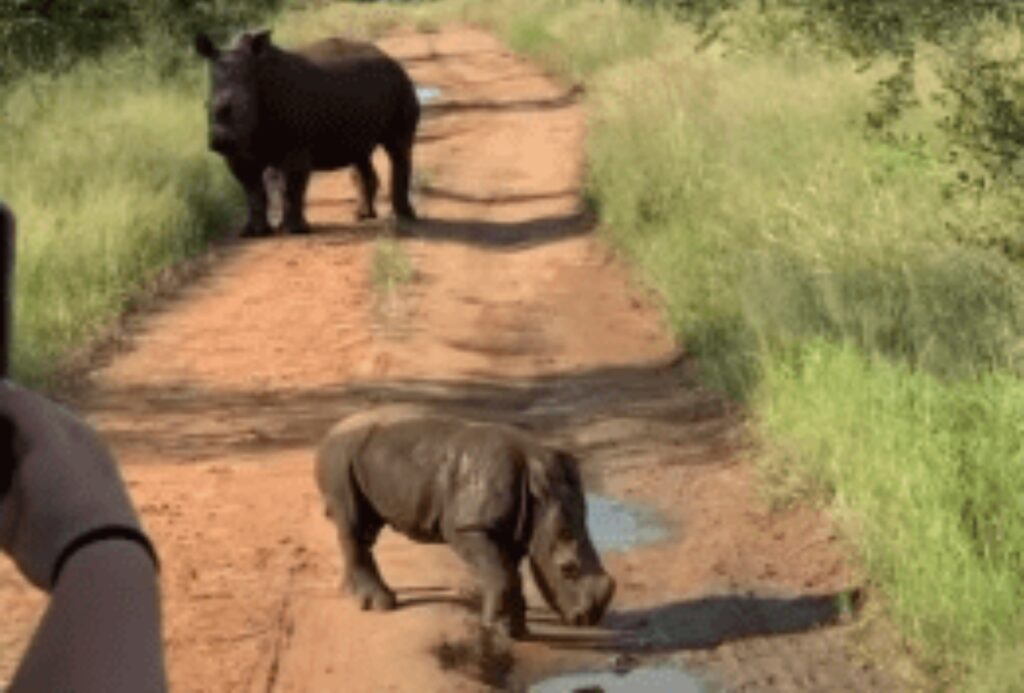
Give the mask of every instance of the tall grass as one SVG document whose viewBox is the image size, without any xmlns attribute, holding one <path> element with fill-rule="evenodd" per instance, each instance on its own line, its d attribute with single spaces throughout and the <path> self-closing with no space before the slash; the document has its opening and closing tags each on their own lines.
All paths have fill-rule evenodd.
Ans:
<svg viewBox="0 0 1024 693">
<path fill-rule="evenodd" d="M 787 358 L 769 359 L 756 407 L 763 432 L 769 443 L 768 472 L 775 485 L 791 490 L 803 486 L 825 491 L 834 511 L 860 546 L 870 574 L 886 588 L 896 620 L 921 648 L 927 660 L 960 669 L 974 665 L 979 675 L 987 670 L 991 653 L 997 660 L 1016 650 L 1024 624 L 1020 604 L 1024 596 L 1024 524 L 1019 513 L 1024 504 L 1024 389 L 1016 376 L 995 373 L 975 380 L 948 382 L 874 357 L 851 345 L 811 340 Z"/>
<path fill-rule="evenodd" d="M 858 125 L 868 87 L 841 64 L 810 64 L 801 69 L 765 60 L 738 64 L 677 54 L 631 63 L 603 75 L 596 88 L 597 125 L 591 137 L 590 187 L 615 239 L 635 255 L 664 293 L 676 328 L 703 359 L 711 381 L 741 397 L 757 384 L 762 356 L 814 335 L 853 341 L 870 353 L 878 352 L 931 372 L 957 376 L 1016 364 L 1024 319 L 1024 287 L 1019 269 L 1001 255 L 954 241 L 953 232 L 971 234 L 981 207 L 959 208 L 946 202 L 940 181 L 941 167 L 934 160 L 866 140 Z"/>
<path fill-rule="evenodd" d="M 79 345 L 122 311 L 128 301 L 157 271 L 193 253 L 240 211 L 240 193 L 220 160 L 207 152 L 202 82 L 198 66 L 172 78 L 160 75 L 167 62 L 148 51 L 136 49 L 81 63 L 58 76 L 39 74 L 24 77 L 7 87 L 0 101 L 0 196 L 12 206 L 19 219 L 14 375 L 25 382 L 41 383 L 51 376 L 68 350 Z"/>
<path fill-rule="evenodd" d="M 916 111 L 899 128 L 915 136 L 898 144 L 867 136 L 864 126 L 877 73 L 865 73 L 840 53 L 794 31 L 799 18 L 761 14 L 752 3 L 740 4 L 726 22 L 727 43 L 706 47 L 692 30 L 660 11 L 594 0 L 463 1 L 446 5 L 456 16 L 492 26 L 514 46 L 569 76 L 586 80 L 590 123 L 587 193 L 605 223 L 605 234 L 628 255 L 664 298 L 671 324 L 701 362 L 705 380 L 748 402 L 753 425 L 764 439 L 764 468 L 777 488 L 820 494 L 834 511 L 892 606 L 892 615 L 940 684 L 1012 691 L 1020 673 L 1018 641 L 1024 632 L 1024 388 L 1020 380 L 1024 343 L 1024 270 L 993 242 L 1018 220 L 1015 199 L 994 189 L 975 197 L 949 195 L 952 167 L 938 154 L 948 148 L 936 124 L 942 112 Z"/>
</svg>

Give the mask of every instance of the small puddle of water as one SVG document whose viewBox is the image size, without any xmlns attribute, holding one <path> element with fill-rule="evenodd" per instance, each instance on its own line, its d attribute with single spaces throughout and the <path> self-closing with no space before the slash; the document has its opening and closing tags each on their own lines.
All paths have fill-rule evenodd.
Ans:
<svg viewBox="0 0 1024 693">
<path fill-rule="evenodd" d="M 441 96 L 441 91 L 438 87 L 424 86 L 416 86 L 415 91 L 420 104 L 425 105 L 438 100 Z"/>
<path fill-rule="evenodd" d="M 600 552 L 627 550 L 641 544 L 654 542 L 665 536 L 666 531 L 654 510 L 635 504 L 631 504 L 600 495 L 587 494 L 587 525 L 596 549 Z"/>
<path fill-rule="evenodd" d="M 585 672 L 562 675 L 550 678 L 533 685 L 528 689 L 532 693 L 629 693 L 633 692 L 654 693 L 705 693 L 706 689 L 699 680 L 678 669 L 670 667 L 642 667 L 620 674 L 612 672 Z"/>
</svg>

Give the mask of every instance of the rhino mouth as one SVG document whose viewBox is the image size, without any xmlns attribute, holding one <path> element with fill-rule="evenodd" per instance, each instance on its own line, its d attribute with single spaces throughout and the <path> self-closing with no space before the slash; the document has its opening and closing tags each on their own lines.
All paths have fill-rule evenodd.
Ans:
<svg viewBox="0 0 1024 693">
<path fill-rule="evenodd" d="M 576 589 L 583 589 L 587 596 L 576 608 L 568 608 L 560 603 L 551 584 L 549 584 L 544 573 L 537 564 L 531 561 L 531 566 L 535 584 L 544 599 L 559 615 L 564 624 L 576 626 L 593 626 L 601 621 L 612 599 L 616 589 L 616 582 L 608 575 L 594 576 L 586 580 L 587 584 L 577 585 Z"/>
</svg>

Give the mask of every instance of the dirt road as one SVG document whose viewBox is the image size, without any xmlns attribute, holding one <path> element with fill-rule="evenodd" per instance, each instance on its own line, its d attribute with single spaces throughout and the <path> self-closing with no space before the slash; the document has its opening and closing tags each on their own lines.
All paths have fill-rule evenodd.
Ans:
<svg viewBox="0 0 1024 693">
<path fill-rule="evenodd" d="M 374 241 L 386 224 L 353 224 L 354 196 L 347 174 L 316 177 L 308 202 L 314 235 L 234 242 L 220 249 L 209 271 L 165 302 L 132 320 L 130 346 L 93 373 L 80 405 L 114 445 L 142 514 L 164 557 L 165 628 L 170 675 L 174 691 L 448 691 L 483 689 L 482 678 L 514 690 L 541 675 L 576 668 L 674 663 L 730 690 L 893 690 L 885 675 L 851 654 L 850 626 L 838 625 L 835 595 L 857 583 L 825 518 L 810 509 L 770 512 L 753 492 L 741 421 L 721 400 L 695 386 L 692 363 L 680 356 L 652 301 L 594 236 L 579 202 L 585 120 L 579 93 L 553 82 L 480 30 L 453 27 L 436 33 L 397 32 L 380 45 L 404 61 L 418 84 L 440 88 L 441 99 L 427 106 L 416 153 L 416 202 L 424 218 L 400 244 L 415 266 L 415 280 L 384 304 L 369 282 Z M 382 570 L 399 595 L 401 609 L 389 614 L 364 613 L 339 595 L 340 556 L 311 479 L 311 451 L 334 420 L 370 402 L 414 401 L 519 423 L 581 452 L 592 489 L 658 509 L 671 534 L 657 543 L 605 556 L 621 587 L 603 629 L 562 630 L 530 591 L 532 639 L 485 661 L 459 655 L 473 646 L 472 581 L 446 548 L 420 546 L 386 532 L 378 549 Z M 7 679 L 41 606 L 6 563 L 0 567 L 0 681 Z"/>
</svg>

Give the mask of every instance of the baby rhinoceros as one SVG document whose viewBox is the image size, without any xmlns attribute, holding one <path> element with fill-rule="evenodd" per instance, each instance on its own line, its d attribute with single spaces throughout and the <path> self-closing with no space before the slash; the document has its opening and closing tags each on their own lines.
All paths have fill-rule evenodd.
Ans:
<svg viewBox="0 0 1024 693">
<path fill-rule="evenodd" d="M 379 183 L 370 158 L 378 144 L 386 150 L 391 163 L 391 197 L 396 216 L 407 219 L 416 218 L 409 196 L 413 145 L 421 111 L 413 83 L 399 63 L 373 45 L 337 38 L 326 39 L 296 51 L 283 50 L 272 43 L 269 31 L 244 33 L 231 48 L 220 49 L 203 33 L 197 35 L 194 48 L 210 63 L 209 146 L 221 155 L 246 192 L 250 212 L 242 235 L 255 236 L 270 234 L 264 176 L 268 171 L 284 181 L 282 226 L 290 233 L 305 233 L 310 230 L 302 208 L 311 171 L 355 167 L 360 200 L 357 217 L 375 217 L 374 199 Z"/>
<path fill-rule="evenodd" d="M 566 451 L 545 447 L 517 428 L 495 424 L 470 422 L 404 406 L 389 406 L 357 414 L 341 421 L 328 434 L 317 453 L 316 478 L 328 513 L 336 525 L 345 564 L 345 583 L 364 609 L 390 610 L 396 606 L 395 594 L 383 581 L 371 549 L 384 524 L 422 543 L 448 543 L 475 572 L 481 584 L 483 596 L 482 623 L 517 639 L 526 633 L 525 602 L 518 565 L 528 556 L 535 582 L 546 601 L 568 624 L 591 625 L 600 621 L 615 592 L 615 581 L 605 572 L 587 530 L 584 492 L 576 460 Z"/>
</svg>

